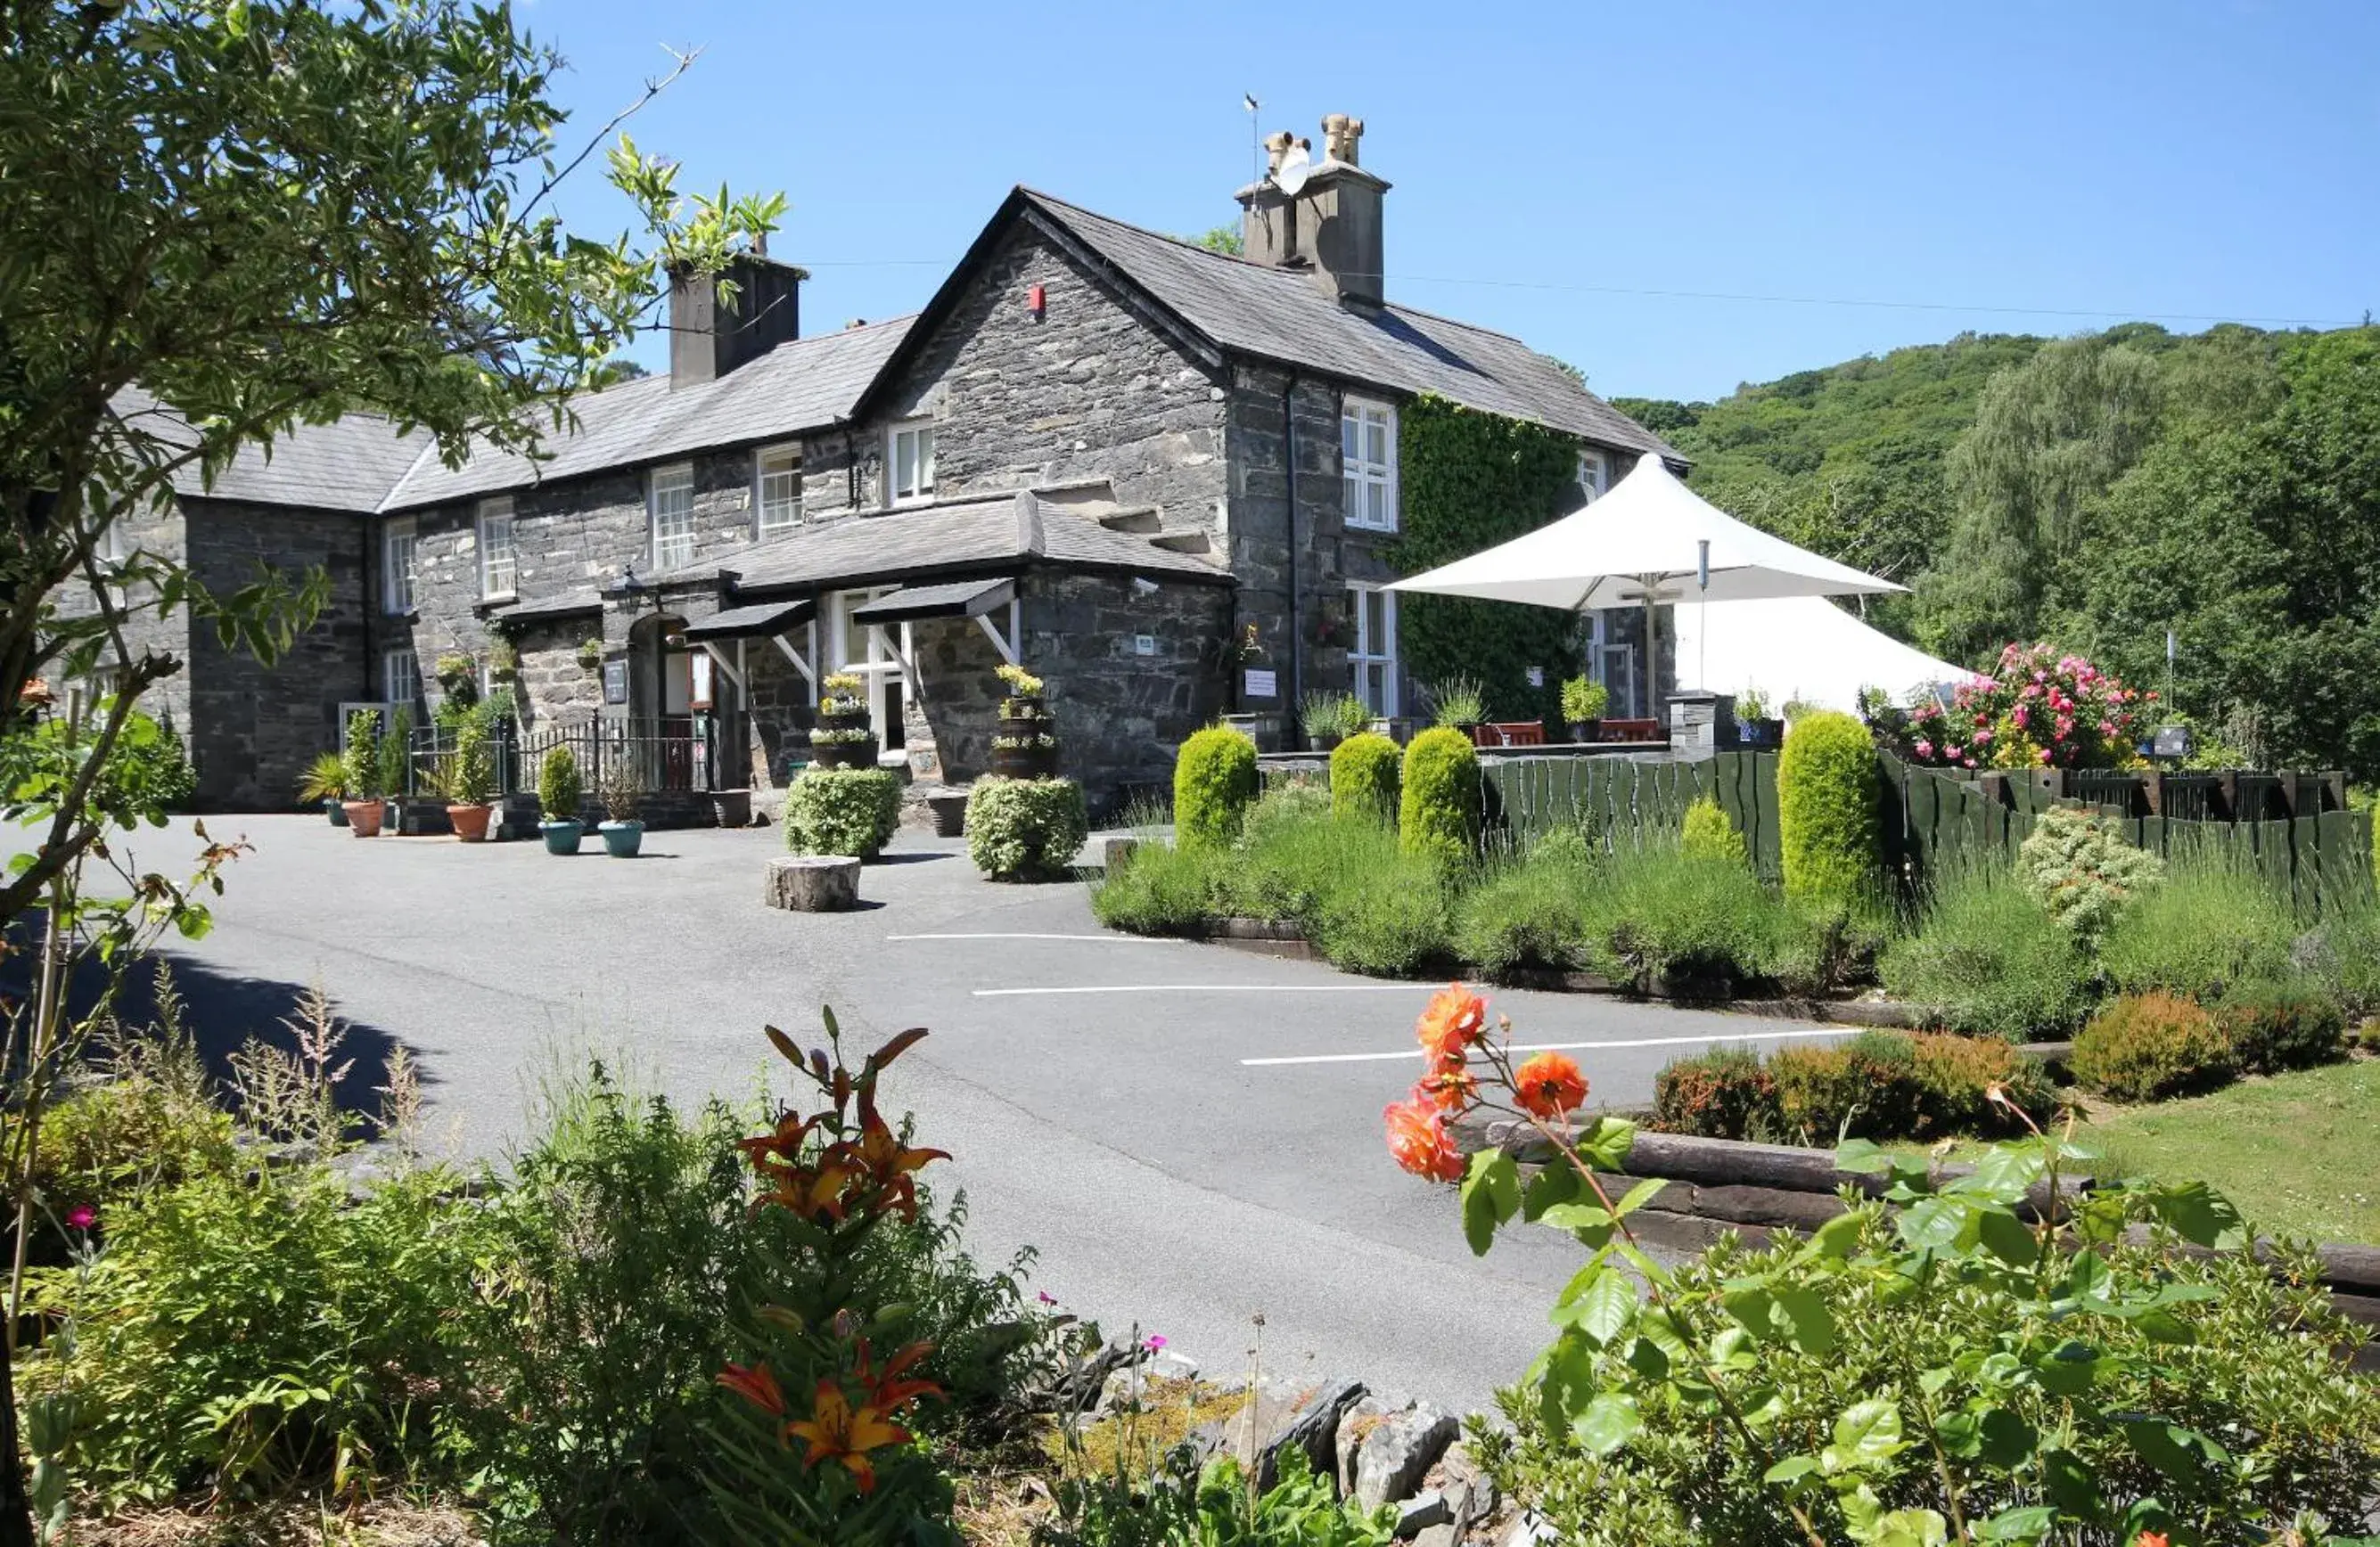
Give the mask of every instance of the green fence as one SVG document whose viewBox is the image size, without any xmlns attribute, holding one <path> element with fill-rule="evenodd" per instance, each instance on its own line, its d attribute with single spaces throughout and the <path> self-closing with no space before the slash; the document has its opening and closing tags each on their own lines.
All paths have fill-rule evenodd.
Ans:
<svg viewBox="0 0 2380 1547">
<path fill-rule="evenodd" d="M 1484 768 L 1490 816 L 1524 843 L 1557 827 L 1582 826 L 1598 833 L 1679 826 L 1689 803 L 1713 794 L 1743 833 L 1762 875 L 1779 873 L 1776 753 L 1728 752 L 1694 764 L 1618 757 L 1495 757 Z M 2129 841 L 2167 857 L 2190 852 L 2224 857 L 2260 871 L 2307 912 L 2320 909 L 2327 898 L 2368 896 L 2374 887 L 2371 815 L 2326 808 L 2338 786 L 2317 776 L 2240 776 L 2240 788 L 2258 780 L 2258 799 L 2237 799 L 2240 812 L 2270 812 L 2287 808 L 2260 793 L 2267 784 L 2287 791 L 2299 814 L 2232 820 L 2140 815 L 2138 803 L 2084 802 L 2117 823 Z M 1973 783 L 1884 756 L 1881 761 L 1879 824 L 1885 866 L 1903 888 L 1913 890 L 1946 865 L 2007 858 L 2033 829 L 2036 816 L 2058 800 L 2046 780 L 2013 775 Z M 2207 810 L 2207 805 L 2168 799 L 2169 807 Z M 2092 794 L 2119 793 L 2112 787 L 2086 786 Z"/>
</svg>

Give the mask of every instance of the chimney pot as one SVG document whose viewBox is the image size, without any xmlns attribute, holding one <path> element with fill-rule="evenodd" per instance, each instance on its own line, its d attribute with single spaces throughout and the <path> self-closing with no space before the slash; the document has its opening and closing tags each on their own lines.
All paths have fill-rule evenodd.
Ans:
<svg viewBox="0 0 2380 1547">
<path fill-rule="evenodd" d="M 1331 114 L 1324 116 L 1322 124 L 1327 157 L 1350 166 L 1358 165 L 1359 142 L 1365 127 L 1363 120 L 1342 114 Z"/>
</svg>

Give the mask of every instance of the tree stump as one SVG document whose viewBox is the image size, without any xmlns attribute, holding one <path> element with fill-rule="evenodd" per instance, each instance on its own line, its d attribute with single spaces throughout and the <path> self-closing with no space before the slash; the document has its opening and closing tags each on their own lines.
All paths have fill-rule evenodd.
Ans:
<svg viewBox="0 0 2380 1547">
<path fill-rule="evenodd" d="M 777 857 L 769 861 L 764 900 L 771 906 L 798 912 L 846 911 L 857 905 L 861 861 L 856 857 L 812 855 Z"/>
</svg>

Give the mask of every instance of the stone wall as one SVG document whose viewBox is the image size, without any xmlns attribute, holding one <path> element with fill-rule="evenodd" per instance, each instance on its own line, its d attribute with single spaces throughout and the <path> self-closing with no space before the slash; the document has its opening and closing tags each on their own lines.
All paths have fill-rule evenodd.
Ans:
<svg viewBox="0 0 2380 1547">
<path fill-rule="evenodd" d="M 1082 780 L 1098 814 L 1110 816 L 1135 790 L 1170 784 L 1176 748 L 1182 740 L 1225 711 L 1226 666 L 1232 630 L 1232 592 L 1224 586 L 1168 581 L 1144 595 L 1132 578 L 1050 573 L 1030 576 L 1023 591 L 1023 665 L 1044 679 L 1062 744 L 1062 772 Z M 1154 644 L 1152 655 L 1138 655 L 1135 639 L 1145 634 Z"/>
<path fill-rule="evenodd" d="M 211 625 L 190 629 L 187 728 L 201 809 L 280 810 L 294 806 L 296 782 L 313 757 L 337 746 L 339 704 L 376 696 L 367 648 L 365 550 L 370 523 L 353 514 L 312 512 L 208 500 L 188 501 L 187 546 L 192 577 L 219 596 L 256 581 L 261 564 L 294 578 L 319 568 L 329 579 L 329 596 L 319 620 L 270 668 L 241 648 L 225 647 Z"/>
<path fill-rule="evenodd" d="M 888 384 L 887 411 L 853 440 L 848 455 L 859 465 L 862 505 L 881 505 L 885 428 L 900 419 L 930 416 L 936 426 L 937 490 L 943 495 L 1098 477 L 1111 479 L 1121 502 L 1160 506 L 1168 529 L 1216 526 L 1227 493 L 1223 384 L 1202 362 L 1179 348 L 1103 282 L 1080 268 L 1029 225 L 1020 224 L 991 256 L 968 294 L 900 380 Z M 823 518 L 849 509 L 847 463 L 840 436 L 820 436 L 813 462 L 806 462 L 806 514 Z M 1047 308 L 1038 320 L 1027 308 L 1027 292 L 1037 284 L 1044 288 Z"/>
<path fill-rule="evenodd" d="M 1350 564 L 1381 578 L 1392 577 L 1384 562 L 1360 542 L 1350 542 L 1343 522 L 1340 429 L 1341 393 L 1335 385 L 1300 375 L 1268 367 L 1241 365 L 1231 388 L 1228 447 L 1232 487 L 1227 537 L 1232 570 L 1240 578 L 1239 626 L 1255 623 L 1262 657 L 1251 664 L 1275 671 L 1281 696 L 1238 706 L 1251 712 L 1292 712 L 1303 693 L 1347 689 L 1352 682 L 1344 642 L 1322 643 L 1318 625 L 1326 615 L 1345 618 Z M 1292 429 L 1294 441 L 1296 511 L 1290 519 Z M 1292 406 L 1285 420 L 1284 393 Z"/>
</svg>

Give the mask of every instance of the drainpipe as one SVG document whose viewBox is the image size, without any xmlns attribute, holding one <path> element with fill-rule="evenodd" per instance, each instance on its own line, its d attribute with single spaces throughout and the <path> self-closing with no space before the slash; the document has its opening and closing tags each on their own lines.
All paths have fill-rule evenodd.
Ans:
<svg viewBox="0 0 2380 1547">
<path fill-rule="evenodd" d="M 1293 415 L 1293 393 L 1299 379 L 1293 370 L 1285 385 L 1282 397 L 1285 443 L 1287 503 L 1285 518 L 1289 626 L 1289 683 L 1282 697 L 1284 735 L 1289 707 L 1302 701 L 1302 637 L 1297 553 L 1298 456 Z"/>
</svg>

